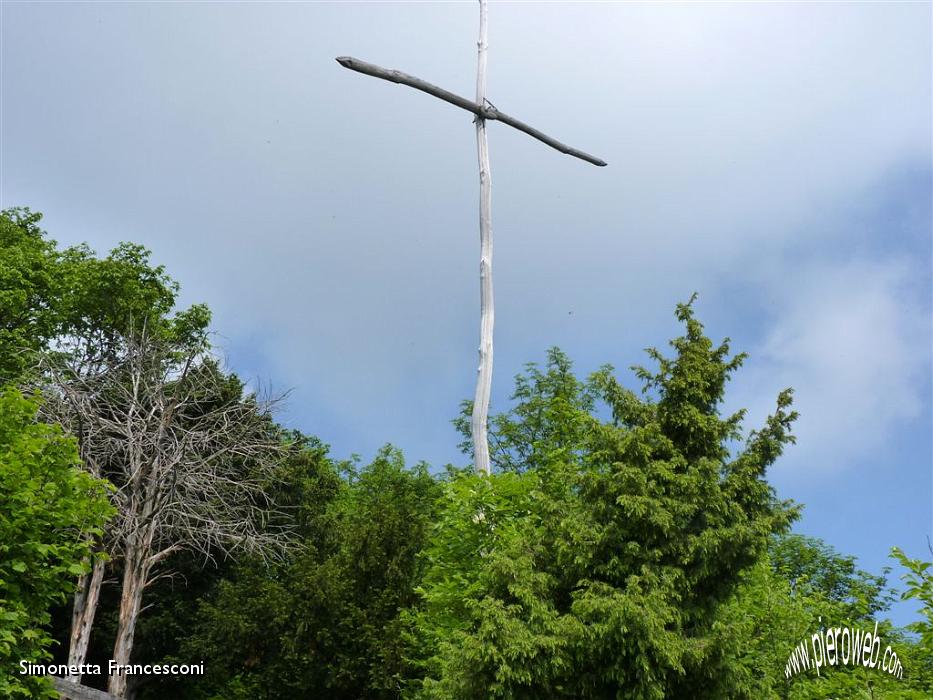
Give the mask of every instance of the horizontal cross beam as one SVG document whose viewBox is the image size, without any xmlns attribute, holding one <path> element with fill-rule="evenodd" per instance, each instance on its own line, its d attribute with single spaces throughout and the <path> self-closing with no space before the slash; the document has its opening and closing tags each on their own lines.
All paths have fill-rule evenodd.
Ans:
<svg viewBox="0 0 933 700">
<path fill-rule="evenodd" d="M 480 105 L 475 102 L 415 77 L 397 70 L 388 69 L 351 57 L 344 56 L 336 59 L 342 66 L 355 71 L 395 83 L 405 85 L 424 92 L 472 113 L 483 119 L 499 121 L 527 134 L 562 153 L 570 155 L 601 167 L 608 165 L 605 161 L 562 143 L 534 128 L 490 106 Z"/>
</svg>

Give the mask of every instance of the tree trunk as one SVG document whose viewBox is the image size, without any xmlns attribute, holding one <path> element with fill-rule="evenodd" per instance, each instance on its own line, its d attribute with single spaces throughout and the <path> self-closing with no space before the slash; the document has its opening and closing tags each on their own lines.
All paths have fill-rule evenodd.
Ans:
<svg viewBox="0 0 933 700">
<path fill-rule="evenodd" d="M 120 611 L 115 644 L 112 658 L 116 665 L 125 665 L 130 663 L 136 625 L 142 604 L 143 594 L 149 570 L 148 547 L 136 545 L 127 549 L 121 593 Z M 127 690 L 127 675 L 118 673 L 109 677 L 108 692 L 120 698 L 125 698 Z"/>
<path fill-rule="evenodd" d="M 481 293 L 481 319 L 478 376 L 471 420 L 471 430 L 474 447 L 475 469 L 487 475 L 491 472 L 487 436 L 487 422 L 492 378 L 494 313 L 492 271 L 491 188 L 486 120 L 478 115 L 476 120 L 477 147 L 480 181 L 480 229 L 481 251 L 480 271 Z M 485 104 L 487 49 L 487 0 L 480 0 L 480 26 L 479 30 L 476 103 L 481 107 Z"/>
<path fill-rule="evenodd" d="M 68 666 L 79 666 L 85 663 L 91 634 L 99 598 L 106 562 L 94 557 L 90 574 L 84 574 L 79 577 L 77 590 L 74 599 L 70 639 L 68 661 Z M 79 684 L 81 680 L 81 673 L 74 675 L 69 675 L 68 680 Z"/>
</svg>

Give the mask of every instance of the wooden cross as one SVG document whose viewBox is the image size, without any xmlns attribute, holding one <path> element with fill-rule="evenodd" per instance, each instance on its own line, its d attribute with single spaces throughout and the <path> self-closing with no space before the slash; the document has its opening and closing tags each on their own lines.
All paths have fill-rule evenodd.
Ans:
<svg viewBox="0 0 933 700">
<path fill-rule="evenodd" d="M 605 161 L 566 145 L 530 126 L 498 110 L 486 98 L 487 16 L 487 0 L 479 0 L 480 10 L 476 95 L 475 102 L 400 71 L 387 69 L 350 57 L 337 57 L 337 62 L 348 69 L 399 84 L 410 86 L 470 112 L 475 115 L 480 183 L 480 228 L 481 250 L 480 272 L 481 288 L 481 325 L 478 374 L 471 421 L 471 430 L 476 471 L 489 475 L 490 471 L 487 431 L 488 410 L 491 388 L 493 353 L 492 339 L 494 320 L 492 273 L 491 190 L 486 120 L 492 120 L 501 122 L 526 133 L 561 152 L 581 159 L 598 166 L 606 166 Z"/>
</svg>

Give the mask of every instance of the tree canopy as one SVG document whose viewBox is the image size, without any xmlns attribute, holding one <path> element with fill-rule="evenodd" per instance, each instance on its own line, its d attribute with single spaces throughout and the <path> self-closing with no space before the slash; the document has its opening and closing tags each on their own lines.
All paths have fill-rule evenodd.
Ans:
<svg viewBox="0 0 933 700">
<path fill-rule="evenodd" d="M 0 696 L 40 697 L 49 691 L 43 679 L 6 673 L 21 660 L 205 662 L 204 677 L 154 676 L 109 685 L 112 692 L 135 700 L 309 697 L 354 698 L 559 698 L 692 699 L 927 698 L 933 696 L 933 600 L 929 562 L 892 550 L 907 597 L 920 605 L 919 620 L 901 630 L 884 618 L 897 594 L 886 570 L 874 574 L 820 540 L 790 531 L 801 506 L 778 498 L 767 473 L 794 439 L 792 391 L 782 391 L 761 426 L 745 427 L 745 412 L 723 413 L 727 389 L 746 356 L 708 337 L 691 300 L 675 308 L 683 332 L 627 375 L 608 365 L 587 377 L 576 376 L 571 358 L 555 347 L 517 376 L 511 406 L 488 421 L 493 475 L 477 475 L 467 466 L 407 465 L 401 451 L 388 444 L 369 461 L 336 458 L 322 439 L 287 428 L 212 352 L 207 306 L 176 307 L 180 287 L 141 245 L 125 242 L 101 257 L 85 245 L 62 249 L 39 228 L 40 214 L 16 208 L 0 213 L 0 661 Z M 829 626 L 876 624 L 905 666 L 903 679 L 861 667 L 788 674 L 788 659 L 797 644 Z M 471 403 L 454 420 L 469 458 Z M 83 682 L 100 687 L 107 678 L 85 677 Z"/>
</svg>

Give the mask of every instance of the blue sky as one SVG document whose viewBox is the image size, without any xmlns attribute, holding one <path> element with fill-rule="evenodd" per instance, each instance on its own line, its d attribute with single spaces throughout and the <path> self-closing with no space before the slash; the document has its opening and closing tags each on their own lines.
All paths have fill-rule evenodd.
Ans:
<svg viewBox="0 0 933 700">
<path fill-rule="evenodd" d="M 824 539 L 877 572 L 894 544 L 919 557 L 933 528 L 933 445 L 931 439 L 931 7 L 929 3 L 491 3 L 488 96 L 501 109 L 609 162 L 604 170 L 567 157 L 499 124 L 490 125 L 497 327 L 493 411 L 507 408 L 514 373 L 558 344 L 585 374 L 608 361 L 623 370 L 678 332 L 673 305 L 699 291 L 698 313 L 715 339 L 727 335 L 751 357 L 732 385 L 727 408 L 748 407 L 753 428 L 785 385 L 796 388 L 799 441 L 769 475 L 780 495 L 807 504 L 799 530 Z M 183 302 L 205 301 L 214 309 L 218 340 L 234 369 L 249 380 L 292 392 L 282 420 L 328 441 L 337 456 L 370 455 L 385 441 L 401 446 L 410 460 L 463 463 L 450 420 L 473 388 L 478 332 L 477 176 L 471 116 L 419 93 L 344 70 L 332 59 L 347 54 L 412 73 L 469 97 L 475 88 L 475 3 L 338 3 L 2 2 L 1 205 L 25 205 L 44 212 L 47 231 L 65 245 L 85 241 L 102 252 L 124 239 L 144 243 L 183 285 Z M 897 606 L 895 620 L 908 621 L 910 606 Z"/>
</svg>

